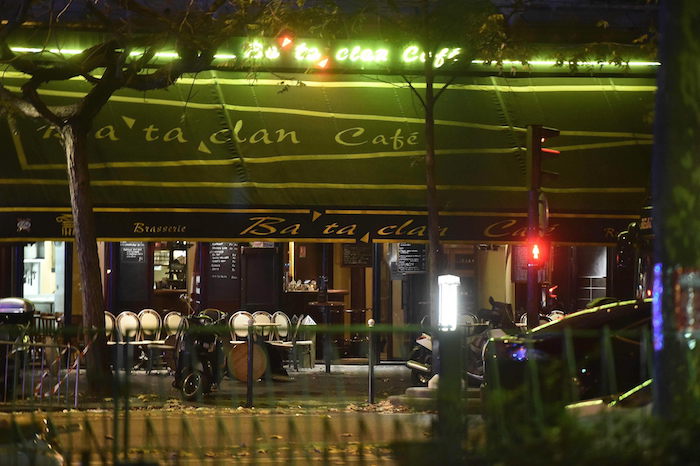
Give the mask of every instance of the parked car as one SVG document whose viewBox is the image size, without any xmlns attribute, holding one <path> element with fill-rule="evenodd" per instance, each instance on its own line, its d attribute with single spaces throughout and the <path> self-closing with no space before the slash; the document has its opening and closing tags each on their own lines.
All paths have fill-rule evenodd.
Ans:
<svg viewBox="0 0 700 466">
<path fill-rule="evenodd" d="M 545 324 L 520 335 L 491 339 L 485 348 L 485 376 L 484 391 L 486 400 L 498 400 L 508 403 L 508 409 L 534 403 L 536 399 L 541 400 L 543 406 L 561 407 L 568 403 L 595 398 L 608 397 L 625 392 L 648 379 L 649 338 L 651 318 L 651 299 L 616 302 L 582 310 Z M 492 396 L 500 389 L 500 396 Z"/>
</svg>

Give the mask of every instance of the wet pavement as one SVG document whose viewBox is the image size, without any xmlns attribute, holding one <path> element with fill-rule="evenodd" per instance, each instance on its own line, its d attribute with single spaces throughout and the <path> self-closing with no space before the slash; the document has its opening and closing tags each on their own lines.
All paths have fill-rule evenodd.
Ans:
<svg viewBox="0 0 700 466">
<path fill-rule="evenodd" d="M 316 364 L 312 369 L 288 370 L 290 378 L 286 381 L 262 379 L 253 384 L 253 406 L 276 407 L 298 406 L 311 408 L 319 406 L 339 406 L 366 403 L 369 395 L 368 366 L 358 364 L 332 364 L 330 373 L 326 372 L 324 364 Z M 138 371 L 130 373 L 125 388 L 136 403 L 155 403 L 181 399 L 180 391 L 172 386 L 174 378 L 166 369 L 150 372 Z M 403 364 L 377 364 L 374 371 L 374 391 L 375 401 L 382 401 L 393 395 L 403 394 L 407 388 L 411 386 L 410 371 Z M 235 407 L 245 405 L 247 400 L 247 384 L 226 376 L 217 389 L 206 395 L 196 404 L 204 406 L 224 406 Z"/>
</svg>

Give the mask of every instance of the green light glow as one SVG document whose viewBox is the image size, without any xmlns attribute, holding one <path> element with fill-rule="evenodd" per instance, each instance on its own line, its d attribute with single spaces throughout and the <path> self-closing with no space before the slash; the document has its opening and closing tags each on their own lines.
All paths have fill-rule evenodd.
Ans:
<svg viewBox="0 0 700 466">
<path fill-rule="evenodd" d="M 359 61 L 365 63 L 384 63 L 388 61 L 389 57 L 389 50 L 384 48 L 374 50 L 370 48 L 363 48 L 360 46 L 355 46 L 351 48 L 347 47 L 340 48 L 335 55 L 335 59 L 340 62 L 348 61 L 353 62 Z"/>
<path fill-rule="evenodd" d="M 280 57 L 280 53 L 277 47 L 273 45 L 266 48 L 263 43 L 257 40 L 254 40 L 244 45 L 243 57 L 247 59 L 259 60 L 264 58 L 272 60 L 276 59 Z"/>
<path fill-rule="evenodd" d="M 425 55 L 419 46 L 411 44 L 402 48 L 398 54 L 388 48 L 352 44 L 335 49 L 332 55 L 339 64 L 385 64 L 397 60 L 407 65 L 415 66 L 425 62 Z M 242 43 L 240 53 L 243 58 L 258 60 L 278 60 L 282 58 L 282 52 L 278 46 L 266 43 L 265 39 L 255 39 Z M 323 55 L 320 48 L 303 41 L 294 47 L 290 57 L 300 62 L 315 63 L 322 59 Z M 600 68 L 621 67 L 644 68 L 657 67 L 661 64 L 656 61 L 633 61 L 618 63 L 599 61 L 583 61 L 574 63 L 578 66 L 587 66 Z M 556 68 L 570 63 L 549 59 L 532 59 L 523 64 L 521 60 L 504 60 L 497 64 L 508 66 L 526 68 L 527 66 Z M 58 48 L 44 49 L 35 47 L 15 46 L 10 49 L 18 53 L 36 54 L 47 53 L 66 56 L 81 54 L 83 50 L 68 48 Z M 463 51 L 459 48 L 450 48 L 446 47 L 436 51 L 434 59 L 434 67 L 439 68 L 450 62 L 456 61 Z M 155 53 L 155 57 L 161 59 L 175 59 L 179 57 L 177 52 L 168 50 Z M 213 56 L 218 60 L 236 60 L 239 56 L 229 51 L 224 51 Z M 470 64 L 486 66 L 493 65 L 497 62 L 480 59 L 474 59 Z M 144 50 L 130 51 L 130 56 L 141 56 Z"/>
<path fill-rule="evenodd" d="M 660 62 L 650 61 L 630 61 L 623 64 L 633 67 L 651 67 L 660 66 Z M 559 62 L 556 60 L 529 60 L 525 64 L 535 66 L 556 66 Z M 577 65 L 582 66 L 619 66 L 617 63 L 592 61 L 582 61 L 580 62 L 576 62 Z M 504 65 L 515 66 L 523 66 L 523 62 L 518 60 L 504 60 L 500 63 Z M 472 60 L 472 64 L 486 65 L 495 63 L 494 61 L 490 62 L 486 60 Z M 564 64 L 568 64 L 570 62 L 563 62 Z"/>
<path fill-rule="evenodd" d="M 653 379 L 648 379 L 648 380 L 624 393 L 618 397 L 618 399 L 613 401 L 608 405 L 613 408 L 618 402 L 622 401 L 637 392 L 648 386 L 653 383 Z"/>
<path fill-rule="evenodd" d="M 38 48 L 18 47 L 11 47 L 12 52 L 25 53 L 39 53 L 43 51 L 43 49 Z"/>
<path fill-rule="evenodd" d="M 155 52 L 155 57 L 160 58 L 179 58 L 179 54 L 176 52 L 157 52 L 156 54 Z"/>
<path fill-rule="evenodd" d="M 435 55 L 433 63 L 434 68 L 438 68 L 444 65 L 446 60 L 456 60 L 456 58 L 461 52 L 461 48 L 441 48 Z M 404 63 L 414 63 L 420 60 L 423 64 L 425 61 L 425 53 L 420 51 L 419 47 L 415 45 L 411 45 L 405 48 L 401 56 Z"/>
<path fill-rule="evenodd" d="M 420 59 L 425 60 L 424 54 L 420 55 L 420 50 L 417 46 L 413 45 L 407 47 L 402 54 L 402 60 L 406 63 L 412 63 Z"/>
<path fill-rule="evenodd" d="M 294 55 L 297 61 L 316 61 L 321 59 L 321 53 L 317 47 L 309 47 L 306 43 L 302 43 L 294 48 Z"/>
<path fill-rule="evenodd" d="M 63 49 L 51 48 L 53 49 L 49 49 L 49 52 L 56 54 L 69 55 L 76 55 L 82 53 L 82 50 L 72 49 Z"/>
</svg>

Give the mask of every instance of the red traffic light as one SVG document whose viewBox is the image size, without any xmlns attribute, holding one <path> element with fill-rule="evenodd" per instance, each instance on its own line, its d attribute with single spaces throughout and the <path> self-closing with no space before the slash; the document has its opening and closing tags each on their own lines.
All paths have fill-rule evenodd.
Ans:
<svg viewBox="0 0 700 466">
<path fill-rule="evenodd" d="M 528 262 L 528 267 L 541 267 L 545 265 L 547 260 L 548 253 L 548 247 L 547 243 L 540 238 L 536 239 L 532 239 L 528 240 L 527 248 Z"/>
</svg>

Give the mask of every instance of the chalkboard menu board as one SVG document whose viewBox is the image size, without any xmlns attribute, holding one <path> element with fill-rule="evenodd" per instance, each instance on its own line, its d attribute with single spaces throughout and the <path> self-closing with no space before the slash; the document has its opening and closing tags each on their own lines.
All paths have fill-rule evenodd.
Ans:
<svg viewBox="0 0 700 466">
<path fill-rule="evenodd" d="M 373 263 L 372 258 L 372 248 L 371 244 L 360 243 L 356 244 L 342 244 L 342 266 L 355 267 L 371 267 Z"/>
<path fill-rule="evenodd" d="M 127 263 L 145 263 L 146 251 L 146 244 L 142 242 L 120 242 L 120 255 L 122 264 Z"/>
<path fill-rule="evenodd" d="M 398 272 L 403 273 L 416 273 L 425 272 L 426 268 L 426 248 L 424 244 L 399 243 L 398 252 L 398 260 L 397 262 Z"/>
<path fill-rule="evenodd" d="M 235 299 L 239 296 L 238 255 L 239 248 L 238 243 L 226 242 L 215 242 L 209 245 L 208 289 L 208 299 L 214 301 L 231 299 Z"/>
<path fill-rule="evenodd" d="M 121 242 L 119 245 L 119 252 L 118 298 L 120 302 L 139 302 L 148 300 L 148 293 L 150 284 L 148 280 L 148 264 L 146 260 L 147 246 L 146 242 Z"/>
<path fill-rule="evenodd" d="M 237 279 L 238 269 L 238 244 L 229 242 L 216 242 L 210 243 L 209 252 L 209 268 L 210 278 L 215 279 L 222 279 L 226 280 L 233 279 Z"/>
</svg>

